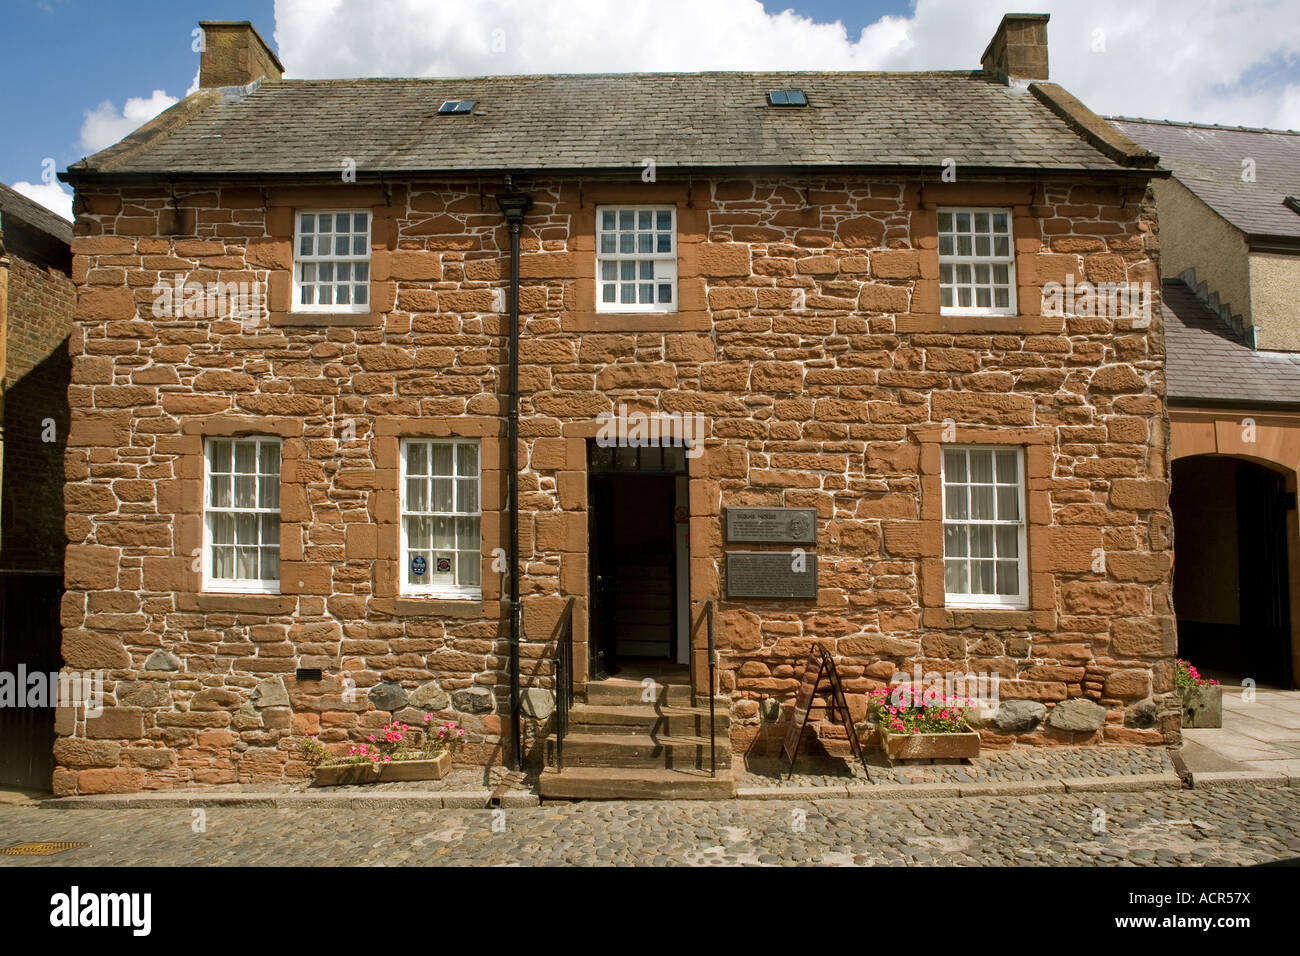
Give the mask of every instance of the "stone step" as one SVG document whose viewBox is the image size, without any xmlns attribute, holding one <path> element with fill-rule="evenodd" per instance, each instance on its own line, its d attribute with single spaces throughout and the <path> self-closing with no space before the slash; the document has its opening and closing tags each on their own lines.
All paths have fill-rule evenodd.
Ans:
<svg viewBox="0 0 1300 956">
<path fill-rule="evenodd" d="M 717 776 L 710 776 L 708 771 L 666 769 L 565 767 L 562 771 L 547 767 L 539 778 L 541 799 L 627 800 L 632 799 L 728 799 L 735 795 L 735 781 L 729 764 L 726 769 L 719 768 Z"/>
<path fill-rule="evenodd" d="M 569 733 L 564 737 L 564 766 L 598 768 L 626 767 L 708 770 L 710 757 L 710 741 L 708 737 L 629 733 Z M 730 753 L 726 737 L 717 740 L 718 763 L 728 763 Z M 555 766 L 555 737 L 547 739 L 547 765 Z"/>
<path fill-rule="evenodd" d="M 612 705 L 630 705 L 656 703 L 678 705 L 689 705 L 691 701 L 691 688 L 686 684 L 674 684 L 656 683 L 653 688 L 643 686 L 640 680 L 615 678 L 586 683 L 586 699 L 589 704 Z M 649 689 L 653 700 L 648 701 L 643 699 Z"/>
<path fill-rule="evenodd" d="M 665 733 L 677 736 L 706 736 L 709 722 L 708 708 L 662 705 L 619 705 L 575 704 L 569 713 L 569 729 L 571 733 Z M 714 728 L 720 738 L 729 737 L 730 720 L 728 712 L 724 707 L 715 713 Z"/>
</svg>

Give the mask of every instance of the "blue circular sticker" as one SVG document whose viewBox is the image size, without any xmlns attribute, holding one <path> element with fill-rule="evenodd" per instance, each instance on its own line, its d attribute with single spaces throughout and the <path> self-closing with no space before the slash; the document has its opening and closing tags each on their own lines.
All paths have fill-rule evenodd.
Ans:
<svg viewBox="0 0 1300 956">
<path fill-rule="evenodd" d="M 427 567 L 426 559 L 420 555 L 416 555 L 411 560 L 411 569 L 414 575 L 418 576 L 422 576 L 426 573 Z"/>
</svg>

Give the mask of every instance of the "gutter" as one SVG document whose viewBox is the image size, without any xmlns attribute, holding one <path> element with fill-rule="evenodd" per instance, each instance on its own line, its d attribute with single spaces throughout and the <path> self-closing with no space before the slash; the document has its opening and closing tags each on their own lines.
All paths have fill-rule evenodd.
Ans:
<svg viewBox="0 0 1300 956">
<path fill-rule="evenodd" d="M 510 710 L 512 750 L 512 770 L 520 770 L 522 765 L 522 743 L 520 709 L 520 648 L 522 625 L 519 592 L 520 569 L 519 554 L 518 438 L 519 398 L 518 384 L 519 362 L 519 301 L 521 224 L 532 203 L 530 194 L 513 191 L 511 177 L 507 174 L 505 191 L 496 196 L 498 206 L 507 221 L 510 234 L 509 330 L 508 415 L 507 421 L 509 542 L 508 557 L 510 634 L 509 646 Z"/>
<path fill-rule="evenodd" d="M 262 186 L 296 186 L 339 183 L 338 170 L 274 171 L 200 171 L 179 169 L 124 172 L 87 167 L 83 161 L 57 174 L 60 181 L 74 185 L 150 185 L 165 181 L 204 183 L 228 182 Z M 710 176 L 780 175 L 785 177 L 867 175 L 940 178 L 946 168 L 939 164 L 831 163 L 818 165 L 795 164 L 693 165 L 658 166 L 659 181 L 682 181 Z M 962 165 L 963 175 L 1023 180 L 1063 177 L 1108 180 L 1166 178 L 1172 172 L 1158 167 L 1113 166 L 1109 168 L 980 165 Z M 358 169 L 356 183 L 381 183 L 425 177 L 471 176 L 488 178 L 518 173 L 518 168 L 475 167 L 435 169 L 393 168 L 378 170 Z M 640 166 L 565 166 L 529 168 L 529 173 L 551 176 L 591 176 L 604 175 L 626 177 L 630 168 L 640 174 Z"/>
</svg>

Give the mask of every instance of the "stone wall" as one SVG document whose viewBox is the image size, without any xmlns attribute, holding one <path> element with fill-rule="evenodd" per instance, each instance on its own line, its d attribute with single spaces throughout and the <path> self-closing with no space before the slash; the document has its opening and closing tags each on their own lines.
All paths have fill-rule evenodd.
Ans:
<svg viewBox="0 0 1300 956">
<path fill-rule="evenodd" d="M 3 237 L 3 254 L 8 260 L 4 328 L 3 465 L 3 500 L 0 505 L 0 568 L 58 573 L 63 563 L 63 538 L 62 478 L 64 446 L 68 430 L 67 390 L 70 364 L 64 342 L 72 325 L 76 291 L 70 272 L 70 257 L 66 244 L 33 232 L 15 221 L 10 221 Z"/>
<path fill-rule="evenodd" d="M 705 455 L 691 462 L 691 621 L 717 600 L 722 691 L 733 700 L 733 747 L 743 751 L 764 738 L 758 702 L 793 697 L 800 665 L 814 639 L 834 650 L 856 713 L 865 694 L 900 667 L 1001 673 L 1003 695 L 1062 707 L 1055 728 L 1027 719 L 1017 734 L 986 727 L 985 743 L 1162 743 L 1176 738 L 1162 325 L 1038 315 L 1041 284 L 1050 280 L 1157 281 L 1155 217 L 1140 189 L 1068 180 L 1023 184 L 811 177 L 793 180 L 517 180 L 535 199 L 523 235 L 520 497 L 525 686 L 550 686 L 550 647 L 567 598 L 575 598 L 576 660 L 586 660 L 586 443 L 599 413 L 617 408 L 703 414 L 708 430 Z M 338 747 L 429 706 L 469 729 L 468 760 L 501 761 L 508 733 L 507 622 L 490 553 L 503 546 L 506 233 L 488 181 L 254 188 L 177 184 L 178 212 L 164 189 L 81 187 L 74 254 L 80 306 L 72 340 L 64 655 L 69 668 L 106 668 L 110 704 L 99 719 L 60 713 L 56 793 L 285 780 L 306 772 L 293 747 L 306 734 Z M 945 420 L 961 442 L 994 441 L 1024 446 L 1029 474 L 1031 600 L 1025 611 L 955 611 L 944 608 L 936 465 Z M 475 435 L 484 442 L 483 602 L 430 602 L 397 595 L 396 448 L 401 435 Z M 203 435 L 276 434 L 283 438 L 281 595 L 202 595 L 192 555 L 199 540 Z M 675 203 L 679 214 L 679 312 L 616 316 L 595 312 L 594 206 L 607 202 Z M 721 507 L 744 504 L 816 507 L 821 590 L 816 603 L 722 601 Z M 288 310 L 293 209 L 364 207 L 373 211 L 372 313 L 321 322 Z M 936 207 L 941 204 L 1012 207 L 1021 316 L 939 317 Z M 154 283 L 254 281 L 268 291 L 268 308 L 255 329 L 230 319 L 153 318 Z M 292 675 L 296 666 L 324 668 L 324 683 L 299 686 Z"/>
</svg>

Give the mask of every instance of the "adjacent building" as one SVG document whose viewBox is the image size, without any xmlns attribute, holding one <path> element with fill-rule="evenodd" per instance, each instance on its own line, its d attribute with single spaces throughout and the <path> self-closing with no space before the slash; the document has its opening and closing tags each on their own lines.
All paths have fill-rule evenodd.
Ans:
<svg viewBox="0 0 1300 956">
<path fill-rule="evenodd" d="M 287 780 L 306 773 L 295 746 L 307 735 L 344 748 L 387 722 L 432 712 L 466 726 L 468 761 L 559 763 L 544 785 L 560 796 L 606 781 L 605 792 L 679 792 L 708 766 L 712 730 L 721 730 L 723 784 L 732 756 L 774 751 L 788 723 L 804 662 L 817 642 L 834 654 L 856 720 L 868 691 L 905 672 L 997 675 L 1001 700 L 1026 700 L 983 724 L 984 745 L 1162 745 L 1179 739 L 1170 581 L 1169 439 L 1160 310 L 1060 307 L 1084 283 L 1159 286 L 1152 180 L 1165 175 L 1155 159 L 1047 79 L 1046 15 L 1008 15 L 976 70 L 928 73 L 721 73 L 293 81 L 249 24 L 208 23 L 200 90 L 120 143 L 66 171 L 76 190 L 77 323 L 72 336 L 64 657 L 69 668 L 101 668 L 109 677 L 102 715 L 60 712 L 57 794 Z M 815 718 L 821 748 L 843 751 L 846 729 Z"/>
<path fill-rule="evenodd" d="M 25 672 L 57 673 L 60 665 L 59 605 L 66 538 L 63 526 L 63 462 L 69 419 L 67 392 L 70 364 L 65 342 L 71 330 L 75 295 L 70 248 L 72 224 L 6 186 L 0 185 L 0 673 L 16 676 Z M 0 704 L 0 784 L 38 789 L 47 789 L 52 769 L 53 711 L 43 706 L 16 706 L 16 699 Z"/>
<path fill-rule="evenodd" d="M 1235 680 L 1250 678 L 1262 685 L 1294 687 L 1300 679 L 1300 536 L 1296 510 L 1296 471 L 1300 464 L 1300 177 L 1300 133 L 1116 118 L 1117 128 L 1158 154 L 1175 175 L 1155 183 L 1161 229 L 1161 253 L 1168 346 L 1167 388 L 1171 419 L 1176 563 L 1175 592 L 1180 653 L 1200 666 Z"/>
</svg>

